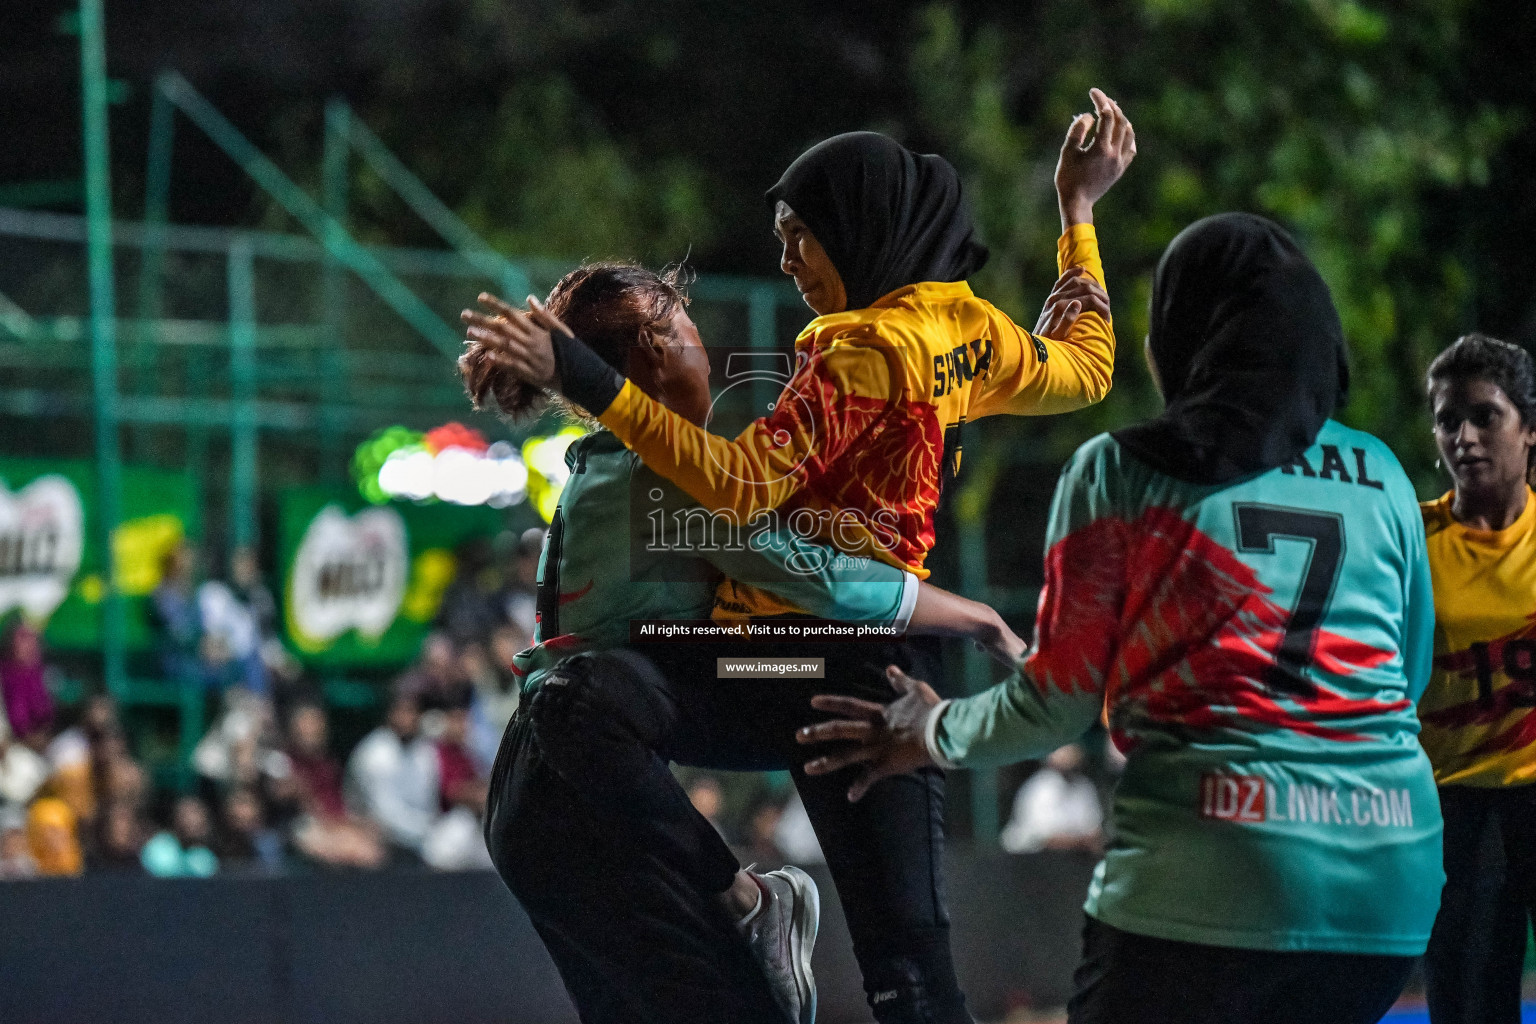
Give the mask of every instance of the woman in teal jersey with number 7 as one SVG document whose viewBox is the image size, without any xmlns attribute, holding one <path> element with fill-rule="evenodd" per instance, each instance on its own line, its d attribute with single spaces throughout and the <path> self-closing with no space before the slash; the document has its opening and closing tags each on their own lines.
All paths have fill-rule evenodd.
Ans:
<svg viewBox="0 0 1536 1024">
<path fill-rule="evenodd" d="M 1073 1024 L 1136 1020 L 1140 1024 L 1369 1024 L 1387 1011 L 1425 948 L 1442 886 L 1439 805 L 1413 707 L 1428 680 L 1434 616 L 1424 536 L 1412 485 L 1382 442 L 1330 419 L 1348 387 L 1341 326 L 1324 282 L 1294 243 L 1277 225 L 1247 214 L 1227 214 L 1195 223 L 1171 243 L 1156 272 L 1147 357 L 1167 404 L 1160 417 L 1085 443 L 1063 472 L 1052 509 L 1035 643 L 1009 679 L 972 698 L 941 702 L 927 685 L 890 670 L 899 698 L 885 706 L 843 697 L 817 697 L 816 706 L 841 718 L 799 730 L 801 742 L 853 741 L 806 767 L 820 774 L 863 762 L 852 800 L 879 778 L 926 765 L 979 767 L 1037 757 L 1083 733 L 1106 708 L 1112 735 L 1129 760 L 1113 801 L 1117 834 L 1089 889 L 1083 956 L 1068 1017 Z"/>
</svg>

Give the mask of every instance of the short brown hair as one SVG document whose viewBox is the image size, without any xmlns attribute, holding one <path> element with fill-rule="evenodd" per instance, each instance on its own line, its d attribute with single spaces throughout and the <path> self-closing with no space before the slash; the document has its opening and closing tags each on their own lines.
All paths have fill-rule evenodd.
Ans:
<svg viewBox="0 0 1536 1024">
<path fill-rule="evenodd" d="M 633 262 L 589 262 L 568 273 L 552 288 L 545 302 L 546 308 L 609 365 L 625 374 L 628 351 L 645 329 L 665 333 L 675 313 L 689 302 L 683 290 L 684 270 L 676 266 L 659 275 Z M 537 411 L 543 396 L 541 391 L 496 368 L 484 350 L 476 347 L 459 359 L 459 368 L 467 390 L 477 410 L 493 403 L 503 415 L 520 418 Z"/>
</svg>

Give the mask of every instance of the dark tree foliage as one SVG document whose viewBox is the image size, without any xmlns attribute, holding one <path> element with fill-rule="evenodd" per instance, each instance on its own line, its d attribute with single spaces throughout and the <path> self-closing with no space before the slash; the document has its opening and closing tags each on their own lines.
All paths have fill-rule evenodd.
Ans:
<svg viewBox="0 0 1536 1024">
<path fill-rule="evenodd" d="M 1298 234 L 1335 291 L 1356 358 L 1356 388 L 1344 419 L 1388 438 L 1427 492 L 1434 484 L 1420 373 L 1434 352 L 1470 328 L 1536 344 L 1536 261 L 1529 255 L 1536 205 L 1530 170 L 1536 155 L 1536 5 L 1480 0 L 1079 0 L 721 4 L 690 0 L 347 0 L 318 5 L 300 0 L 107 0 L 111 72 L 128 87 L 113 119 L 119 213 L 135 217 L 141 206 L 148 86 L 159 67 L 178 67 L 303 184 L 318 184 L 322 99 L 337 92 L 449 203 L 507 253 L 558 258 L 633 256 L 660 264 L 686 255 L 703 270 L 773 274 L 776 256 L 760 194 L 804 145 L 835 131 L 872 127 L 948 156 L 963 170 L 995 255 L 977 287 L 1026 322 L 1052 280 L 1056 220 L 1049 179 L 1062 130 L 1096 83 L 1117 97 L 1138 125 L 1141 157 L 1099 210 L 1125 369 L 1110 400 L 1094 410 L 1054 421 L 985 423 L 1006 444 L 972 445 L 971 475 L 978 486 L 1018 458 L 1057 461 L 1088 433 L 1154 410 L 1157 400 L 1139 363 L 1150 271 L 1161 248 L 1188 221 L 1225 209 L 1247 209 L 1277 218 Z M 55 27 L 68 2 L 47 0 L 2 15 L 0 82 L 9 147 L 0 156 L 0 183 L 78 174 L 75 42 Z M 283 218 L 207 143 L 188 130 L 178 135 L 174 216 L 187 222 L 284 224 Z M 354 179 L 354 226 L 371 239 L 434 245 L 430 232 L 362 170 Z"/>
</svg>

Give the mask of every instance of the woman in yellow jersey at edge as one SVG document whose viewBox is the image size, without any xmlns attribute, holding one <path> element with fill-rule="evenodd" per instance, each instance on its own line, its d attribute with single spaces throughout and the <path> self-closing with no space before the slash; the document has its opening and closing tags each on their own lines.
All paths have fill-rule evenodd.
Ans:
<svg viewBox="0 0 1536 1024">
<path fill-rule="evenodd" d="M 1420 704 L 1421 741 L 1434 766 L 1444 814 L 1445 890 L 1425 960 L 1432 1024 L 1514 1024 L 1520 1020 L 1520 988 L 1530 915 L 1536 911 L 1536 716 L 1536 508 L 1528 481 L 1536 438 L 1536 364 L 1522 348 L 1473 333 L 1458 340 L 1431 363 L 1427 380 L 1441 462 L 1453 477 L 1453 491 L 1422 505 L 1436 609 L 1434 672 Z"/>
</svg>

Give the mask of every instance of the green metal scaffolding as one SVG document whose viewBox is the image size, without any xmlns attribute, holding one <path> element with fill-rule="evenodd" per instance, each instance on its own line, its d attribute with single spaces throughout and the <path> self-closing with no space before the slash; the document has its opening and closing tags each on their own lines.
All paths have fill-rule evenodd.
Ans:
<svg viewBox="0 0 1536 1024">
<path fill-rule="evenodd" d="M 424 427 L 470 414 L 450 368 L 461 347 L 461 334 L 444 315 L 452 303 L 426 294 L 438 289 L 458 303 L 486 287 L 517 301 L 564 270 L 557 263 L 511 260 L 484 243 L 338 98 L 327 102 L 320 199 L 315 199 L 281 170 L 186 80 L 174 71 L 160 74 L 153 86 L 143 222 L 114 221 L 109 170 L 108 99 L 102 0 L 79 0 L 86 220 L 55 214 L 0 209 L 0 238 L 85 245 L 90 309 L 86 318 L 28 310 L 0 293 L 0 336 L 23 340 L 18 360 L 64 366 L 72 357 L 58 343 L 89 341 L 89 396 L 39 382 L 0 389 L 0 415 L 91 418 L 100 506 L 96 539 L 106 553 L 120 521 L 124 427 L 141 447 L 144 430 L 183 429 L 188 470 L 201 479 L 212 436 L 229 438 L 228 533 L 233 547 L 257 544 L 264 434 L 312 442 L 320 477 L 343 480 L 351 443 L 395 421 Z M 248 175 L 305 233 L 178 226 L 169 220 L 178 119 L 185 118 Z M 704 274 L 690 288 L 696 304 L 716 304 L 761 351 L 782 350 L 781 324 L 806 313 L 788 282 Z M 448 245 L 446 251 L 364 245 L 347 228 L 354 155 Z M 984 520 L 997 460 L 983 462 L 960 496 L 960 590 L 1017 612 L 1033 597 L 988 586 Z M 168 292 L 171 260 L 222 259 L 227 308 L 222 319 L 175 317 Z M 103 674 L 109 691 L 126 696 L 143 686 L 129 679 L 122 601 L 109 556 L 104 571 Z M 261 313 L 280 289 L 262 281 L 280 266 L 316 266 L 317 300 L 299 321 L 275 323 Z M 972 818 L 977 836 L 998 834 L 997 777 L 980 771 L 971 777 Z M 146 701 L 180 707 L 183 721 L 183 763 L 202 724 L 201 694 L 146 692 Z M 385 354 L 349 348 L 348 339 L 381 332 L 375 306 L 382 305 L 417 347 L 399 340 Z M 137 253 L 133 316 L 119 317 L 115 292 L 117 250 Z M 969 690 L 989 682 L 988 664 L 972 651 L 964 665 Z M 752 404 L 764 408 L 778 390 L 771 380 L 754 379 Z M 349 290 L 355 280 L 365 289 L 366 310 Z M 179 393 L 165 393 L 174 370 L 181 374 Z"/>
</svg>

